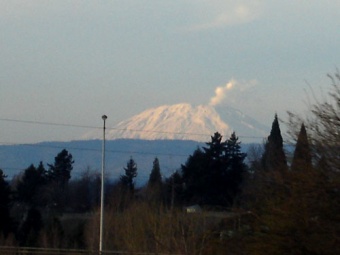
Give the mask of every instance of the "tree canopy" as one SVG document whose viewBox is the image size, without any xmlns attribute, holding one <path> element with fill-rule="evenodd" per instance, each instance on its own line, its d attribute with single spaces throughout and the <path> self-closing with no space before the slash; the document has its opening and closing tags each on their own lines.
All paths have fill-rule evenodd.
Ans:
<svg viewBox="0 0 340 255">
<path fill-rule="evenodd" d="M 124 168 L 125 174 L 120 177 L 121 184 L 125 187 L 126 187 L 131 191 L 133 191 L 135 187 L 135 183 L 134 180 L 137 175 L 137 165 L 133 159 L 132 156 L 128 162 L 127 161 L 127 166 Z"/>
<path fill-rule="evenodd" d="M 206 143 L 206 147 L 196 149 L 194 153 L 188 159 L 185 165 L 182 165 L 182 171 L 183 181 L 185 185 L 185 196 L 188 202 L 204 204 L 227 206 L 231 206 L 239 188 L 239 186 L 242 181 L 243 175 L 246 168 L 244 161 L 246 154 L 241 152 L 240 142 L 234 132 L 229 139 L 225 141 L 221 140 L 224 138 L 217 132 L 211 137 L 211 141 Z"/>
<path fill-rule="evenodd" d="M 40 195 L 42 187 L 46 184 L 47 179 L 46 178 L 46 171 L 42 163 L 41 161 L 37 169 L 33 164 L 31 165 L 25 170 L 21 180 L 19 182 L 17 188 L 17 194 L 19 201 L 22 201 L 32 206 L 40 204 L 41 200 L 41 193 Z"/>
<path fill-rule="evenodd" d="M 54 164 L 48 164 L 49 168 L 48 172 L 48 176 L 49 180 L 54 182 L 61 186 L 61 187 L 65 187 L 71 177 L 71 172 L 73 168 L 73 164 L 74 162 L 72 154 L 71 154 L 65 149 L 63 149 L 55 158 Z"/>
</svg>

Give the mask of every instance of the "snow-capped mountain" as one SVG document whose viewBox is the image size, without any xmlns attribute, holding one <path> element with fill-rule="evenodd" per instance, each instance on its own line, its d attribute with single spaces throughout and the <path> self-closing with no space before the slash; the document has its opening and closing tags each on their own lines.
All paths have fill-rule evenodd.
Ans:
<svg viewBox="0 0 340 255">
<path fill-rule="evenodd" d="M 193 106 L 184 102 L 183 104 L 165 105 L 159 107 L 146 110 L 141 113 L 119 123 L 112 128 L 108 127 L 106 134 L 107 139 L 117 139 L 121 138 L 140 139 L 152 140 L 159 139 L 175 139 L 184 140 L 209 141 L 214 132 L 220 132 L 226 139 L 234 130 L 242 141 L 255 142 L 248 139 L 255 137 L 259 139 L 267 135 L 268 129 L 250 117 L 245 115 L 239 111 L 229 107 L 219 108 L 215 108 L 209 105 L 203 105 Z M 96 139 L 101 137 L 100 132 L 88 134 L 83 138 L 90 139 Z"/>
</svg>

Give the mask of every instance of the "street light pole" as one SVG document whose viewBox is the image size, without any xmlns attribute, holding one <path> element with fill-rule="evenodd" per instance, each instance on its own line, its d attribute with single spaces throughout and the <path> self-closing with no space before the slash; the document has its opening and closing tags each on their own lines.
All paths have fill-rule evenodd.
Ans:
<svg viewBox="0 0 340 255">
<path fill-rule="evenodd" d="M 104 123 L 103 124 L 103 133 L 102 152 L 102 162 L 101 181 L 101 199 L 100 218 L 100 229 L 99 248 L 99 253 L 100 255 L 102 254 L 103 246 L 103 231 L 104 213 L 104 180 L 105 162 L 105 128 L 106 130 L 105 123 L 107 117 L 108 116 L 104 115 L 102 117 Z"/>
</svg>

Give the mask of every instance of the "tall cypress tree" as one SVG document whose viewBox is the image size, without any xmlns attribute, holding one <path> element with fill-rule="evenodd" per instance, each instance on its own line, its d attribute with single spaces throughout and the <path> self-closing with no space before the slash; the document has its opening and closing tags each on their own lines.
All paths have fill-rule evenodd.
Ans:
<svg viewBox="0 0 340 255">
<path fill-rule="evenodd" d="M 162 179 L 160 167 L 159 161 L 157 157 L 156 157 L 153 162 L 153 167 L 150 174 L 148 182 L 148 186 L 151 187 L 159 186 L 158 187 L 162 184 Z"/>
<path fill-rule="evenodd" d="M 280 170 L 282 171 L 287 169 L 287 162 L 283 147 L 283 139 L 282 137 L 280 128 L 277 114 L 275 114 L 275 116 L 274 120 L 272 124 L 272 128 L 266 144 L 265 146 L 265 150 L 262 159 L 262 164 L 264 169 L 267 170 Z"/>
<path fill-rule="evenodd" d="M 311 169 L 312 167 L 312 158 L 311 151 L 307 135 L 306 129 L 304 124 L 302 124 L 301 127 L 298 137 L 292 163 L 291 168 L 294 171 L 301 169 Z"/>
<path fill-rule="evenodd" d="M 151 171 L 147 185 L 147 195 L 148 199 L 154 203 L 157 203 L 161 201 L 162 195 L 162 188 L 163 186 L 161 173 L 159 161 L 157 157 L 156 157 L 153 162 L 153 167 Z"/>
</svg>

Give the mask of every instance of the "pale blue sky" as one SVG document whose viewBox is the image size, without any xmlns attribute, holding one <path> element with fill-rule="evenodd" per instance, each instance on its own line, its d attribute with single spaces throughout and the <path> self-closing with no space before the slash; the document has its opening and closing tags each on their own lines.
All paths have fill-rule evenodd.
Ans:
<svg viewBox="0 0 340 255">
<path fill-rule="evenodd" d="M 249 115 L 266 125 L 270 126 L 276 111 L 284 119 L 286 110 L 301 111 L 305 110 L 307 82 L 314 88 L 327 87 L 330 83 L 325 74 L 335 72 L 340 60 L 340 0 L 281 1 L 257 0 L 232 1 L 224 0 L 67 0 L 0 0 L 0 119 L 10 119 L 92 126 L 102 126 L 101 114 L 108 115 L 107 125 L 111 126 L 148 108 L 168 104 L 184 103 L 207 104 L 215 94 L 215 89 L 226 84 L 231 80 L 236 80 L 238 84 L 226 92 L 224 104 L 229 104 Z M 78 139 L 89 130 L 77 128 L 36 125 L 0 120 L 0 142 L 26 143 L 47 140 L 71 140 Z"/>
</svg>

